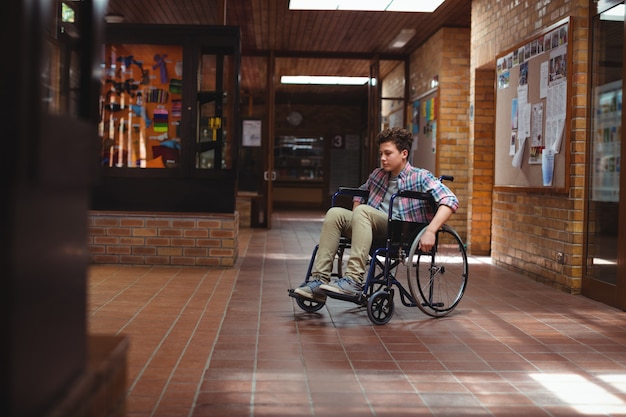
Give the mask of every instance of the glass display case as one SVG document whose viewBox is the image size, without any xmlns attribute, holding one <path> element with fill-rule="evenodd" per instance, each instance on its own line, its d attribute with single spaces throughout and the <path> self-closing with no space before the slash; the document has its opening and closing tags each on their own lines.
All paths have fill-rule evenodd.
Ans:
<svg viewBox="0 0 626 417">
<path fill-rule="evenodd" d="M 278 174 L 277 181 L 297 181 L 322 182 L 324 178 L 324 141 L 323 137 L 311 137 L 279 136 L 276 141 L 275 148 L 275 166 Z"/>
<path fill-rule="evenodd" d="M 121 210 L 231 212 L 235 210 L 236 182 L 235 156 L 240 134 L 238 113 L 240 68 L 240 28 L 231 26 L 107 24 L 102 69 L 99 128 L 102 180 L 94 193 L 94 208 L 100 210 Z"/>
<path fill-rule="evenodd" d="M 180 162 L 180 127 L 182 111 L 182 46 L 138 44 L 106 44 L 105 49 L 105 62 L 103 74 L 99 134 L 102 139 L 101 165 L 110 168 L 155 168 L 176 167 Z"/>
<path fill-rule="evenodd" d="M 101 113 L 99 132 L 102 139 L 102 165 L 111 168 L 175 168 L 181 164 L 181 139 L 183 80 L 183 46 L 136 44 L 106 44 L 105 49 L 105 61 L 102 84 Z M 232 165 L 231 147 L 232 137 L 228 135 L 227 123 L 231 110 L 228 100 L 229 92 L 232 92 L 232 57 L 203 51 L 199 61 L 197 80 L 196 111 L 198 116 L 194 124 L 193 143 L 187 144 L 194 147 L 194 168 L 199 169 L 230 169 Z"/>
</svg>

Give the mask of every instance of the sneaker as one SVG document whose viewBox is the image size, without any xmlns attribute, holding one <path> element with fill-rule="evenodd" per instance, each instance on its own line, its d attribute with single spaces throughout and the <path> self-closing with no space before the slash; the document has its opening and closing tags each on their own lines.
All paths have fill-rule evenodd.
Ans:
<svg viewBox="0 0 626 417">
<path fill-rule="evenodd" d="M 325 302 L 327 297 L 321 290 L 320 292 L 320 286 L 325 283 L 319 279 L 315 279 L 307 282 L 294 290 L 293 292 L 298 295 L 304 298 L 319 302 Z"/>
<path fill-rule="evenodd" d="M 357 297 L 362 293 L 363 285 L 349 277 L 345 276 L 331 283 L 323 284 L 320 287 L 321 290 L 326 291 L 332 293 L 350 296 Z"/>
</svg>

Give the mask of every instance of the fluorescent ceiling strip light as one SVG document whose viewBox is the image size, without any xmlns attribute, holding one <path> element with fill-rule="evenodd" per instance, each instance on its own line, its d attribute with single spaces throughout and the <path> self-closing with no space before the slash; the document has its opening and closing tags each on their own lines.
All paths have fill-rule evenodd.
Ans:
<svg viewBox="0 0 626 417">
<path fill-rule="evenodd" d="M 370 77 L 358 77 L 336 76 L 281 76 L 281 84 L 305 84 L 328 85 L 365 85 L 368 81 Z"/>
<path fill-rule="evenodd" d="M 289 5 L 289 10 L 340 10 L 363 11 L 383 11 L 406 12 L 434 12 L 445 0 L 290 0 Z"/>
<path fill-rule="evenodd" d="M 389 4 L 390 0 L 344 0 L 338 1 L 336 0 L 337 10 L 347 10 L 378 11 L 384 11 Z"/>
<path fill-rule="evenodd" d="M 431 13 L 435 11 L 445 0 L 393 0 L 385 10 L 385 11 L 406 12 L 420 12 Z"/>
<path fill-rule="evenodd" d="M 393 39 L 390 45 L 391 48 L 401 48 L 405 46 L 413 37 L 417 31 L 414 29 L 402 29 L 398 35 Z"/>
</svg>

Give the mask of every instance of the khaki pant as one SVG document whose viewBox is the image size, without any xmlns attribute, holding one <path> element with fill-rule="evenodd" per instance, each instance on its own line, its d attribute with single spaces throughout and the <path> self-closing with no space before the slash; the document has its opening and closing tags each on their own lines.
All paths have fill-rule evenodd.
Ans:
<svg viewBox="0 0 626 417">
<path fill-rule="evenodd" d="M 330 281 L 334 259 L 338 249 L 340 237 L 343 236 L 351 239 L 350 255 L 344 275 L 362 283 L 369 253 L 373 239 L 386 238 L 387 232 L 388 218 L 387 214 L 368 205 L 360 204 L 353 211 L 339 207 L 333 207 L 326 214 L 322 227 L 318 249 L 312 272 L 312 277 L 317 277 L 326 283 Z"/>
</svg>

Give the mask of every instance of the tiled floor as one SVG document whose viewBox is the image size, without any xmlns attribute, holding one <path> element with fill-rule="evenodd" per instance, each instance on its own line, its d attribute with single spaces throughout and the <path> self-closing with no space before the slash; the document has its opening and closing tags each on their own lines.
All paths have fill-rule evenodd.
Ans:
<svg viewBox="0 0 626 417">
<path fill-rule="evenodd" d="M 271 230 L 242 229 L 240 239 L 240 260 L 234 269 L 102 266 L 91 266 L 89 276 L 89 332 L 126 335 L 130 338 L 127 416 L 347 416 L 587 416 L 626 415 L 626 314 L 583 297 L 565 294 L 532 280 L 489 264 L 485 259 L 471 258 L 469 287 L 458 308 L 448 317 L 436 320 L 397 302 L 394 317 L 384 326 L 372 325 L 365 310 L 346 302 L 332 300 L 318 313 L 304 313 L 287 293 L 288 288 L 300 285 L 320 230 L 322 213 L 277 213 Z"/>
</svg>

